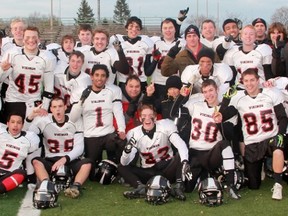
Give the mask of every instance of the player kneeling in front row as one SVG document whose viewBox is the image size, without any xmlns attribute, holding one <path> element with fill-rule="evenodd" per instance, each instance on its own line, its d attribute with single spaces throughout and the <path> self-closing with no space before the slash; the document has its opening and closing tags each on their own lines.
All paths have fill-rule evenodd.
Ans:
<svg viewBox="0 0 288 216">
<path fill-rule="evenodd" d="M 41 182 L 49 179 L 49 174 L 55 173 L 57 175 L 61 175 L 60 173 L 65 173 L 65 168 L 62 172 L 63 166 L 67 166 L 75 176 L 74 183 L 64 190 L 65 195 L 72 198 L 77 198 L 80 194 L 80 188 L 87 178 L 91 168 L 91 163 L 89 159 L 78 159 L 83 154 L 84 148 L 84 140 L 82 131 L 75 124 L 70 121 L 68 116 L 65 113 L 66 107 L 62 98 L 52 98 L 50 109 L 52 113 L 47 116 L 38 116 L 37 108 L 26 118 L 27 126 L 33 119 L 33 122 L 29 125 L 29 129 L 43 134 L 43 142 L 45 149 L 45 158 L 37 157 L 33 159 L 32 163 L 34 167 L 37 178 Z"/>
<path fill-rule="evenodd" d="M 231 99 L 229 106 L 221 112 L 224 120 L 234 115 L 239 115 L 242 125 L 243 136 L 245 145 L 244 148 L 244 159 L 246 172 L 248 179 L 248 187 L 251 189 L 259 189 L 261 182 L 261 172 L 263 160 L 266 155 L 272 156 L 273 177 L 275 181 L 273 188 L 272 199 L 278 200 L 282 200 L 282 175 L 284 163 L 284 153 L 285 146 L 283 140 L 286 133 L 288 119 L 283 105 L 284 101 L 283 95 L 277 89 L 271 88 L 259 88 L 259 75 L 255 69 L 248 69 L 241 74 L 242 80 L 245 90 L 238 91 Z"/>
<path fill-rule="evenodd" d="M 210 79 L 208 79 L 203 81 L 201 89 L 205 100 L 197 100 L 190 98 L 183 106 L 188 108 L 192 120 L 191 123 L 191 134 L 189 144 L 189 151 L 190 165 L 193 176 L 193 180 L 186 184 L 186 188 L 187 192 L 191 192 L 195 187 L 198 177 L 202 180 L 208 177 L 208 175 L 216 171 L 222 164 L 225 171 L 225 175 L 226 183 L 225 188 L 231 198 L 236 199 L 240 199 L 240 195 L 234 185 L 234 178 L 235 166 L 234 155 L 231 147 L 229 141 L 225 139 L 228 135 L 227 128 L 231 127 L 232 123 L 225 122 L 221 125 L 216 124 L 217 114 L 221 105 L 218 100 L 218 88 L 215 81 Z M 181 91 L 183 96 L 188 94 L 184 87 Z"/>
<path fill-rule="evenodd" d="M 24 121 L 24 117 L 20 115 L 15 113 L 11 113 L 7 119 L 7 127 L 3 124 L 0 125 L 0 181 L 0 194 L 2 194 L 12 190 L 18 187 L 24 180 L 26 176 L 26 172 L 21 168 L 23 160 L 27 157 L 28 154 L 38 149 L 40 140 L 38 136 L 32 132 L 26 132 L 22 131 Z"/>
<path fill-rule="evenodd" d="M 156 175 L 161 175 L 167 178 L 171 182 L 177 182 L 173 191 L 175 198 L 185 201 L 186 197 L 184 191 L 183 181 L 187 175 L 191 181 L 192 177 L 188 161 L 188 150 L 185 143 L 178 134 L 176 126 L 171 120 L 167 119 L 156 121 L 156 110 L 150 105 L 143 105 L 140 109 L 140 119 L 142 125 L 130 130 L 127 135 L 128 142 L 125 147 L 120 161 L 121 163 L 118 168 L 119 173 L 123 177 L 125 181 L 135 188 L 134 190 L 124 192 L 124 196 L 129 199 L 145 197 L 145 184 L 150 178 Z M 141 168 L 130 164 L 138 151 L 139 153 L 141 161 Z M 178 152 L 174 157 L 173 152 L 170 142 L 177 148 Z"/>
</svg>

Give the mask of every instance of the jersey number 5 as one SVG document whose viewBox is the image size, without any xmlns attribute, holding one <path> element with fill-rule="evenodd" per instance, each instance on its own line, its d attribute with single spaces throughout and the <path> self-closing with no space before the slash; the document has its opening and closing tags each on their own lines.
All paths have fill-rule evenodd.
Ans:
<svg viewBox="0 0 288 216">
<path fill-rule="evenodd" d="M 16 157 L 17 159 L 18 155 L 18 154 L 14 152 L 8 151 L 10 150 L 5 150 L 5 151 L 0 161 L 0 168 L 8 170 L 12 165 Z"/>
</svg>

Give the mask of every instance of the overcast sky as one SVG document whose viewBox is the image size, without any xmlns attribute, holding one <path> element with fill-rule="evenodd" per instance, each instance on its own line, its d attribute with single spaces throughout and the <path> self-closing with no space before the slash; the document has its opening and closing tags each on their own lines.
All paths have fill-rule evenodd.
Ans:
<svg viewBox="0 0 288 216">
<path fill-rule="evenodd" d="M 264 0 L 241 0 L 237 1 L 229 0 L 154 0 L 127 0 L 127 2 L 131 11 L 131 15 L 142 17 L 176 17 L 179 10 L 187 7 L 191 8 L 188 15 L 197 15 L 197 1 L 198 3 L 198 15 L 206 15 L 208 11 L 208 17 L 212 17 L 216 19 L 218 16 L 218 9 L 217 5 L 219 5 L 219 12 L 220 24 L 228 16 L 233 14 L 239 18 L 244 20 L 244 24 L 250 22 L 257 17 L 262 17 L 269 23 L 271 16 L 275 11 L 277 9 L 283 6 L 288 6 L 287 0 L 276 0 L 272 1 Z M 39 13 L 42 15 L 50 15 L 51 7 L 51 0 L 0 0 L 1 4 L 0 8 L 0 18 L 9 18 L 17 16 L 23 17 L 27 17 L 35 12 Z M 80 5 L 81 0 L 53 0 L 53 12 L 56 17 L 60 16 L 63 18 L 72 18 L 77 16 L 77 12 Z M 102 18 L 109 18 L 113 17 L 113 11 L 115 6 L 116 0 L 101 0 L 100 13 Z M 87 0 L 96 16 L 97 12 L 97 0 Z M 208 10 L 207 9 L 207 2 L 208 4 Z"/>
</svg>

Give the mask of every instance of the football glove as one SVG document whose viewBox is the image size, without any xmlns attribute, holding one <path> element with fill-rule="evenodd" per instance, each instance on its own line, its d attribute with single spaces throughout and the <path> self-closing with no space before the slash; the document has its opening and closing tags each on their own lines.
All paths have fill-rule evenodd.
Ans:
<svg viewBox="0 0 288 216">
<path fill-rule="evenodd" d="M 178 15 L 178 19 L 181 23 L 183 21 L 188 17 L 186 16 L 189 10 L 189 7 L 185 8 L 187 9 L 181 10 L 180 10 Z"/>
<path fill-rule="evenodd" d="M 276 147 L 277 148 L 282 148 L 284 147 L 283 142 L 283 135 L 281 134 L 279 134 L 275 136 L 269 140 L 269 145 L 272 145 Z"/>
<path fill-rule="evenodd" d="M 0 29 L 0 38 L 2 38 L 6 37 L 6 33 L 5 29 Z"/>
<path fill-rule="evenodd" d="M 115 39 L 113 43 L 112 43 L 117 52 L 121 51 L 122 49 L 121 43 L 116 35 L 114 34 Z"/>
<path fill-rule="evenodd" d="M 167 55 L 171 57 L 171 58 L 175 58 L 175 57 L 179 52 L 181 50 L 181 46 L 179 46 L 180 42 L 181 41 L 177 41 L 175 45 L 172 47 L 171 48 L 168 53 Z"/>
<path fill-rule="evenodd" d="M 186 180 L 191 181 L 193 176 L 191 171 L 189 162 L 186 160 L 185 159 L 182 163 L 182 181 L 184 182 Z"/>
<path fill-rule="evenodd" d="M 91 92 L 91 88 L 92 90 L 91 86 L 88 86 L 83 92 L 80 99 L 81 103 L 82 106 L 84 102 Z"/>
<path fill-rule="evenodd" d="M 229 35 L 224 38 L 224 39 L 226 42 L 230 42 L 233 41 L 233 36 L 231 35 Z"/>
<path fill-rule="evenodd" d="M 225 98 L 230 99 L 235 95 L 237 94 L 237 88 L 238 84 L 234 84 L 236 85 L 231 86 L 223 96 Z"/>
<path fill-rule="evenodd" d="M 154 48 L 152 52 L 152 54 L 153 60 L 154 60 L 158 62 L 161 58 L 161 55 L 162 57 L 160 50 L 159 52 L 159 48 L 156 49 L 156 44 L 154 44 Z"/>
<path fill-rule="evenodd" d="M 39 44 L 38 47 L 40 50 L 46 50 L 47 49 L 46 45 L 47 41 L 46 39 L 45 41 Z"/>
<path fill-rule="evenodd" d="M 132 149 L 135 145 L 136 143 L 136 141 L 132 136 L 129 141 L 127 143 L 124 148 L 124 152 L 127 154 L 131 153 Z"/>
</svg>

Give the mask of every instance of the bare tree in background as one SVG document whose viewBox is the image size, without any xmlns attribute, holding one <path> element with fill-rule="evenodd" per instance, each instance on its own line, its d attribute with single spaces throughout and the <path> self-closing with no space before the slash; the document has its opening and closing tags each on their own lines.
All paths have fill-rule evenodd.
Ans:
<svg viewBox="0 0 288 216">
<path fill-rule="evenodd" d="M 271 18 L 271 23 L 274 22 L 281 22 L 286 28 L 287 30 L 288 28 L 288 7 L 282 7 L 280 8 L 275 10 L 275 11 Z"/>
</svg>

